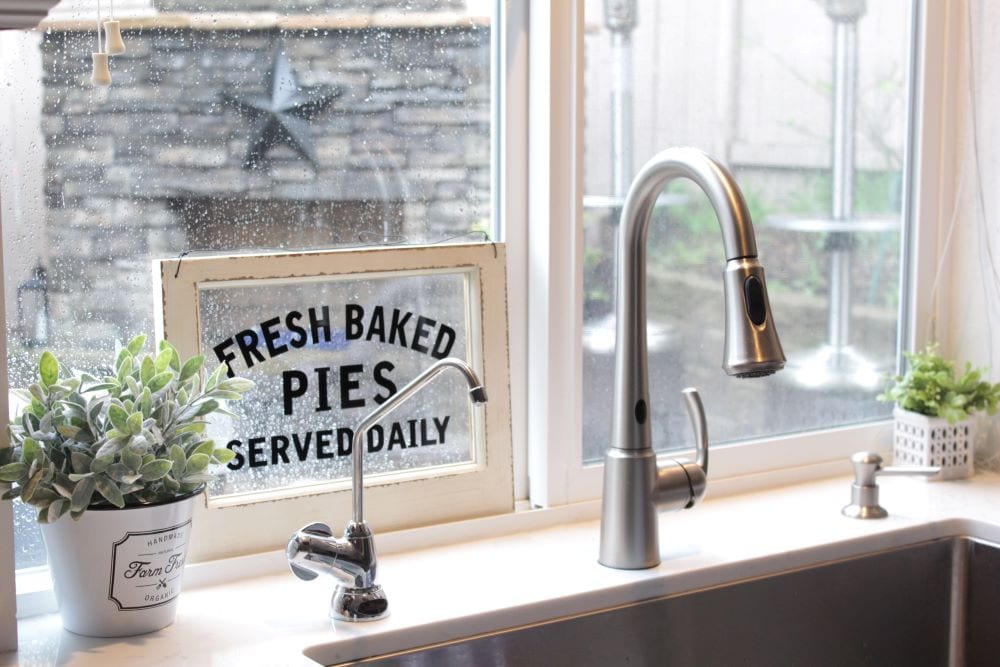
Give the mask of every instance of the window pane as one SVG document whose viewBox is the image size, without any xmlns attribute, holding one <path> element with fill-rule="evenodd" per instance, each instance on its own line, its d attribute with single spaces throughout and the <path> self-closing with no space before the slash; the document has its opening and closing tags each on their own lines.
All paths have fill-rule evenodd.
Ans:
<svg viewBox="0 0 1000 667">
<path fill-rule="evenodd" d="M 284 2 L 229 0 L 126 0 L 117 4 L 127 51 L 111 57 L 112 86 L 98 89 L 90 81 L 97 3 L 69 0 L 57 7 L 41 30 L 0 32 L 0 183 L 4 234 L 11 386 L 27 386 L 40 351 L 48 347 L 70 366 L 96 373 L 111 365 L 114 342 L 153 328 L 152 259 L 192 252 L 317 248 L 360 244 L 438 242 L 476 230 L 491 231 L 490 3 L 462 0 L 328 0 Z M 18 567 L 42 563 L 29 508 L 17 508 Z"/>
<path fill-rule="evenodd" d="M 767 271 L 773 315 L 788 358 L 787 369 L 767 379 L 729 379 L 721 369 L 723 344 L 722 243 L 714 213 L 703 194 L 689 182 L 675 183 L 659 201 L 650 227 L 647 274 L 653 439 L 658 450 L 693 446 L 693 437 L 679 393 L 686 386 L 698 387 L 704 397 L 712 442 L 726 442 L 886 418 L 892 407 L 875 401 L 884 373 L 895 366 L 901 214 L 910 2 L 898 0 L 884 2 L 677 0 L 587 1 L 585 132 L 584 460 L 600 461 L 608 445 L 614 357 L 614 243 L 618 207 L 633 174 L 658 150 L 683 144 L 698 147 L 726 162 L 743 188 L 755 224 L 760 258 Z"/>
<path fill-rule="evenodd" d="M 237 454 L 227 473 L 208 486 L 211 496 L 303 487 L 351 477 L 352 433 L 360 420 L 439 357 L 467 358 L 466 273 L 456 272 L 423 276 L 254 281 L 251 286 L 209 284 L 199 290 L 200 305 L 201 349 L 209 352 L 222 343 L 235 358 L 229 364 L 234 373 L 254 381 L 258 387 L 240 403 L 241 420 L 211 425 L 210 432 Z M 369 431 L 365 453 L 366 473 L 377 474 L 476 461 L 472 435 L 472 413 L 463 377 L 450 373 L 394 411 Z M 269 357 L 268 347 L 239 347 L 234 339 L 250 331 L 262 342 L 265 322 L 281 355 Z M 275 313 L 299 313 L 291 325 Z M 316 304 L 347 304 L 340 308 Z M 417 321 L 423 323 L 417 339 Z"/>
</svg>

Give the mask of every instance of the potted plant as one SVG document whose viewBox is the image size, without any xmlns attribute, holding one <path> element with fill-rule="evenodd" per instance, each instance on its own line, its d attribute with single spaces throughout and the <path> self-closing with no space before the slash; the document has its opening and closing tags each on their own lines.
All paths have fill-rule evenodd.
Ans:
<svg viewBox="0 0 1000 667">
<path fill-rule="evenodd" d="M 202 381 L 203 357 L 197 356 L 182 363 L 175 346 L 163 340 L 155 356 L 142 354 L 147 338 L 141 334 L 117 351 L 113 374 L 99 379 L 87 373 L 73 373 L 47 351 L 41 355 L 36 383 L 15 393 L 27 404 L 8 426 L 9 448 L 0 450 L 0 481 L 13 483 L 3 499 L 19 498 L 37 508 L 64 627 L 74 632 L 95 636 L 127 636 L 156 630 L 173 622 L 195 498 L 213 476 L 212 466 L 228 462 L 234 454 L 206 436 L 206 417 L 213 413 L 229 414 L 225 403 L 238 400 L 254 385 L 247 379 L 227 377 L 224 364 Z"/>
<path fill-rule="evenodd" d="M 933 343 L 921 352 L 905 353 L 910 367 L 904 376 L 892 376 L 884 392 L 877 397 L 881 401 L 894 402 L 894 462 L 903 465 L 941 466 L 939 479 L 952 479 L 972 476 L 974 467 L 972 415 L 981 411 L 994 415 L 1000 400 L 1000 383 L 994 385 L 983 379 L 983 372 L 967 363 L 961 376 L 956 375 L 954 364 L 940 356 L 937 345 Z"/>
</svg>

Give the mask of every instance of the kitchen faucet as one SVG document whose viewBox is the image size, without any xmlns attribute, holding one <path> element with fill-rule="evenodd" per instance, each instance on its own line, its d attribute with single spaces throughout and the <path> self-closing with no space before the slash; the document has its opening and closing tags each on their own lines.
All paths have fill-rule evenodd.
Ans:
<svg viewBox="0 0 1000 667">
<path fill-rule="evenodd" d="M 313 580 L 320 574 L 329 574 L 340 580 L 332 598 L 329 614 L 331 618 L 350 621 L 366 621 L 379 619 L 388 615 L 388 601 L 380 585 L 375 584 L 377 564 L 373 533 L 364 519 L 363 456 L 365 437 L 369 429 L 384 417 L 423 388 L 435 377 L 449 367 L 460 371 L 468 383 L 470 400 L 475 404 L 486 403 L 487 396 L 480 380 L 470 366 L 460 359 L 451 357 L 438 360 L 364 418 L 354 433 L 352 441 L 352 485 L 353 517 L 346 527 L 343 538 L 335 538 L 330 527 L 322 523 L 311 523 L 292 535 L 286 548 L 286 557 L 293 573 L 302 580 Z"/>
<path fill-rule="evenodd" d="M 762 265 L 758 262 L 754 233 L 746 203 L 732 175 L 722 164 L 694 148 L 671 148 L 660 152 L 644 165 L 630 187 L 621 212 L 617 250 L 617 325 L 612 437 L 605 463 L 599 562 L 606 566 L 624 569 L 652 568 L 660 563 L 656 508 L 689 509 L 703 496 L 707 484 L 708 444 L 704 412 L 696 389 L 684 390 L 697 441 L 696 461 L 672 460 L 659 468 L 651 439 L 646 331 L 646 246 L 650 217 L 659 194 L 673 180 L 684 177 L 694 181 L 708 196 L 720 225 L 727 262 L 724 273 L 726 329 L 723 368 L 730 375 L 749 378 L 769 375 L 784 367 L 785 359 L 771 316 Z"/>
</svg>

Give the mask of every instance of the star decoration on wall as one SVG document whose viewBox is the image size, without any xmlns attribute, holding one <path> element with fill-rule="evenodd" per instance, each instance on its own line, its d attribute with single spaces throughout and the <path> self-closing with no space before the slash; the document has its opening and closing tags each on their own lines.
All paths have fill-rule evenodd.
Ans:
<svg viewBox="0 0 1000 667">
<path fill-rule="evenodd" d="M 319 164 L 309 129 L 311 121 L 341 95 L 342 90 L 338 88 L 325 88 L 303 89 L 299 84 L 297 78 L 283 49 L 279 47 L 275 53 L 271 69 L 268 74 L 267 95 L 251 94 L 223 93 L 223 100 L 252 122 L 247 150 L 243 165 L 244 170 L 256 168 L 264 161 L 268 152 L 277 145 L 286 144 L 316 169 Z"/>
</svg>

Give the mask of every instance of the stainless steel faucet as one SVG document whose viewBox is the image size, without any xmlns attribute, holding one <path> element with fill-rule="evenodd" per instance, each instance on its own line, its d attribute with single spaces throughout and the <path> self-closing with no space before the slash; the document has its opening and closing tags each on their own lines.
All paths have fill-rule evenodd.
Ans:
<svg viewBox="0 0 1000 667">
<path fill-rule="evenodd" d="M 697 462 L 673 460 L 658 468 L 652 443 L 650 423 L 646 331 L 646 244 L 649 222 L 657 197 L 670 181 L 683 177 L 692 180 L 706 193 L 719 220 L 727 262 L 724 273 L 726 327 L 723 369 L 738 378 L 770 375 L 784 366 L 785 359 L 770 313 L 763 268 L 759 263 L 751 219 L 743 197 L 731 174 L 724 166 L 701 151 L 691 148 L 670 148 L 659 153 L 643 166 L 630 188 L 622 209 L 618 241 L 617 328 L 612 440 L 605 463 L 599 562 L 611 568 L 636 569 L 652 567 L 660 563 L 656 514 L 658 506 L 673 509 L 689 509 L 705 494 L 708 450 L 704 413 L 696 390 L 684 390 L 698 439 Z"/>
<path fill-rule="evenodd" d="M 932 477 L 941 472 L 940 466 L 898 466 L 882 467 L 883 459 L 878 453 L 863 450 L 852 455 L 851 460 L 854 469 L 855 479 L 851 486 L 851 503 L 842 508 L 842 514 L 850 518 L 865 519 L 887 518 L 888 513 L 879 503 L 879 488 L 876 480 L 876 476 L 917 476 Z"/>
<path fill-rule="evenodd" d="M 322 523 L 311 523 L 292 535 L 286 548 L 286 556 L 292 572 L 302 580 L 313 580 L 320 574 L 329 574 L 340 580 L 332 598 L 329 614 L 331 618 L 350 621 L 369 621 L 388 616 L 388 601 L 381 586 L 375 583 L 377 564 L 373 533 L 364 519 L 363 456 L 365 437 L 369 429 L 404 402 L 417 393 L 435 377 L 449 367 L 460 371 L 468 383 L 470 400 L 476 404 L 486 403 L 487 396 L 479 378 L 469 365 L 457 358 L 445 358 L 433 364 L 362 420 L 352 438 L 352 480 L 353 518 L 346 526 L 343 538 L 335 538 L 330 527 Z"/>
</svg>

